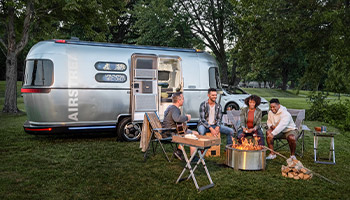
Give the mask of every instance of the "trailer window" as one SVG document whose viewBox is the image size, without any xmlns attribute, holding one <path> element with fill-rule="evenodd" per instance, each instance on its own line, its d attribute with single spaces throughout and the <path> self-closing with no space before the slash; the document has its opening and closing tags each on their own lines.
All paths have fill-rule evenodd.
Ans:
<svg viewBox="0 0 350 200">
<path fill-rule="evenodd" d="M 98 62 L 95 64 L 95 68 L 100 71 L 118 71 L 122 72 L 126 70 L 127 68 L 126 64 L 122 63 L 110 62 Z"/>
<path fill-rule="evenodd" d="M 218 88 L 220 85 L 220 81 L 218 69 L 217 67 L 212 67 L 210 68 L 209 69 L 209 87 L 212 88 Z"/>
<path fill-rule="evenodd" d="M 100 82 L 104 82 L 119 83 L 123 83 L 127 81 L 127 76 L 124 74 L 120 74 L 104 73 L 99 73 L 95 75 L 95 77 L 96 81 Z"/>
<path fill-rule="evenodd" d="M 24 85 L 31 86 L 48 86 L 52 85 L 53 81 L 53 62 L 50 60 L 46 60 L 39 59 L 35 60 L 27 60 L 26 63 L 25 70 Z"/>
<path fill-rule="evenodd" d="M 140 57 L 136 59 L 136 69 L 156 69 L 157 65 L 156 67 L 156 58 L 155 58 Z"/>
</svg>

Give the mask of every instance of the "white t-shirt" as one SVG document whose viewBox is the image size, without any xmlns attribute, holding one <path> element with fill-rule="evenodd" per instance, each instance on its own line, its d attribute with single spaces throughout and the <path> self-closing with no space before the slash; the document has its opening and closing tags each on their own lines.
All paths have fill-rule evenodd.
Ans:
<svg viewBox="0 0 350 200">
<path fill-rule="evenodd" d="M 211 125 L 215 124 L 215 105 L 211 106 L 209 104 L 209 112 L 208 121 L 209 125 Z"/>
</svg>

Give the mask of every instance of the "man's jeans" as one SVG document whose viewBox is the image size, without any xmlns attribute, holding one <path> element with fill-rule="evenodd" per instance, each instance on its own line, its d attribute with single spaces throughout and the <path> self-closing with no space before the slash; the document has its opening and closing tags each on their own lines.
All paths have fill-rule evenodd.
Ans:
<svg viewBox="0 0 350 200">
<path fill-rule="evenodd" d="M 227 137 L 227 144 L 232 144 L 233 142 L 232 143 L 232 138 L 234 134 L 234 133 L 233 129 L 230 128 L 226 126 L 222 125 L 220 127 L 220 133 L 225 134 Z M 198 132 L 200 135 L 204 135 L 205 133 L 210 132 L 209 128 L 205 128 L 205 126 L 203 125 L 199 125 L 198 128 Z M 209 127 L 211 127 L 215 129 L 216 127 L 216 125 L 212 125 Z"/>
</svg>

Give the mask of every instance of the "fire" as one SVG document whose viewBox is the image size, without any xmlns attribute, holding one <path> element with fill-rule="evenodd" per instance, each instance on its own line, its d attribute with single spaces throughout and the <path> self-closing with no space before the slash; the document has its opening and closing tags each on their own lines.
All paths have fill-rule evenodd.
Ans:
<svg viewBox="0 0 350 200">
<path fill-rule="evenodd" d="M 252 139 L 247 140 L 249 139 L 243 137 L 241 140 L 241 144 L 237 142 L 234 139 L 233 142 L 232 147 L 236 149 L 243 150 L 260 150 L 264 148 L 262 146 L 258 144 L 258 142 L 260 139 L 260 137 L 255 136 L 253 142 Z"/>
</svg>

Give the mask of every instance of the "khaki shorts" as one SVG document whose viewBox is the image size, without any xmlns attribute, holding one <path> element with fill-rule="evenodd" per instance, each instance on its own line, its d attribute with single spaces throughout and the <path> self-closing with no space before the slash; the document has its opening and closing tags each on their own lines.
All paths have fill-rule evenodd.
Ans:
<svg viewBox="0 0 350 200">
<path fill-rule="evenodd" d="M 274 137 L 274 138 L 281 139 L 285 139 L 290 135 L 294 135 L 296 139 L 298 133 L 297 132 L 296 128 L 295 130 L 291 130 L 286 132 L 281 132 L 275 136 Z"/>
</svg>

